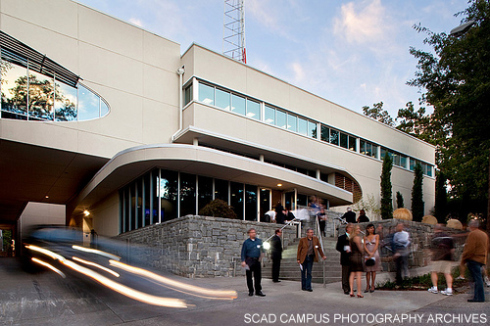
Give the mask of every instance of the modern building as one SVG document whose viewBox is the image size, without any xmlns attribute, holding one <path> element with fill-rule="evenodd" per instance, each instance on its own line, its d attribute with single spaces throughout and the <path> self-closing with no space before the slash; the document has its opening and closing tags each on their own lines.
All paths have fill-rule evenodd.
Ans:
<svg viewBox="0 0 490 326">
<path fill-rule="evenodd" d="M 0 0 L 1 94 L 0 143 L 0 224 L 16 224 L 28 210 L 31 217 L 44 208 L 63 205 L 67 223 L 110 236 L 197 212 L 215 198 L 222 199 L 232 206 L 240 220 L 258 220 L 278 202 L 293 209 L 307 205 L 309 196 L 315 195 L 323 199 L 329 209 L 342 211 L 357 202 L 379 201 L 382 159 L 386 153 L 393 157 L 392 183 L 394 195 L 399 191 L 409 206 L 416 163 L 422 164 L 424 171 L 423 190 L 426 214 L 433 208 L 435 188 L 434 169 L 435 147 L 261 71 L 196 44 L 183 51 L 180 44 L 70 0 Z"/>
</svg>

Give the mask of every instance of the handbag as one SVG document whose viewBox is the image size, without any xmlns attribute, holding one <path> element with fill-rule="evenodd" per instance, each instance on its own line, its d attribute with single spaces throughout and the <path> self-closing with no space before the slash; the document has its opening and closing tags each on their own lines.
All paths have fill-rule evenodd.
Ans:
<svg viewBox="0 0 490 326">
<path fill-rule="evenodd" d="M 374 266 L 375 264 L 375 258 L 373 257 L 368 259 L 367 259 L 365 263 L 367 267 L 368 266 Z"/>
</svg>

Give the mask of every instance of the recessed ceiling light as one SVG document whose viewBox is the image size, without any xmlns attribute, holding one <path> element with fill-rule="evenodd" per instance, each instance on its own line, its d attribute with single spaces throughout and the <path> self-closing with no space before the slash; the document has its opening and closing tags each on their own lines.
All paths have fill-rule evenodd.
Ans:
<svg viewBox="0 0 490 326">
<path fill-rule="evenodd" d="M 282 187 L 282 184 L 280 183 L 276 185 L 279 187 Z"/>
</svg>

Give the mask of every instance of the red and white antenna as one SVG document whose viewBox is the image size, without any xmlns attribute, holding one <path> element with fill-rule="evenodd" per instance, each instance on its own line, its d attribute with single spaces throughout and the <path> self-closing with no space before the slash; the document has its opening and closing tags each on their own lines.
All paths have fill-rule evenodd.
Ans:
<svg viewBox="0 0 490 326">
<path fill-rule="evenodd" d="M 245 28 L 245 23 L 244 0 L 224 0 L 224 18 L 223 41 L 223 54 L 230 57 L 235 60 L 240 61 L 246 64 Z"/>
</svg>

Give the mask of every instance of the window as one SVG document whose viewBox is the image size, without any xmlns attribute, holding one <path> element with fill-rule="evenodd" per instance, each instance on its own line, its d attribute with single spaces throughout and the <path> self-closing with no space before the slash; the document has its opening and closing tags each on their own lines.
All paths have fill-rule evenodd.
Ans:
<svg viewBox="0 0 490 326">
<path fill-rule="evenodd" d="M 78 120 L 87 120 L 97 118 L 99 117 L 100 107 L 100 98 L 95 94 L 86 88 L 81 85 L 80 84 L 78 92 L 78 98 L 79 98 L 78 102 L 79 106 L 78 111 Z"/>
<path fill-rule="evenodd" d="M 249 118 L 256 119 L 260 119 L 260 103 L 250 100 L 247 99 L 247 112 L 246 116 Z"/>
<path fill-rule="evenodd" d="M 292 115 L 288 113 L 287 116 L 287 129 L 293 131 L 297 132 L 297 116 L 293 115 Z"/>
<path fill-rule="evenodd" d="M 313 138 L 317 138 L 317 124 L 313 122 L 309 121 L 308 122 L 308 136 Z"/>
<path fill-rule="evenodd" d="M 327 127 L 323 125 L 321 125 L 321 140 L 327 142 L 329 142 L 330 138 L 330 129 Z"/>
<path fill-rule="evenodd" d="M 205 206 L 212 201 L 213 193 L 212 194 L 213 183 L 213 179 L 208 177 L 200 176 L 198 178 L 198 213 Z"/>
<path fill-rule="evenodd" d="M 275 109 L 268 106 L 265 106 L 264 119 L 265 122 L 269 124 L 275 124 Z"/>
<path fill-rule="evenodd" d="M 222 200 L 228 203 L 228 181 L 219 179 L 215 179 L 215 189 L 214 198 Z"/>
<path fill-rule="evenodd" d="M 307 135 L 308 133 L 308 129 L 307 131 L 308 126 L 308 122 L 307 120 L 302 118 L 298 118 L 298 132 L 303 135 Z"/>
<path fill-rule="evenodd" d="M 242 115 L 245 115 L 246 109 L 245 98 L 234 94 L 232 94 L 231 111 Z"/>
<path fill-rule="evenodd" d="M 222 109 L 227 110 L 229 111 L 231 106 L 230 104 L 231 100 L 231 94 L 228 92 L 224 91 L 220 89 L 216 89 L 216 106 Z"/>
<path fill-rule="evenodd" d="M 196 176 L 192 174 L 181 173 L 180 176 L 180 216 L 184 216 L 189 214 L 196 215 Z"/>
<path fill-rule="evenodd" d="M 199 101 L 205 104 L 212 105 L 216 104 L 215 103 L 214 91 L 214 87 L 201 83 L 199 83 Z"/>
<path fill-rule="evenodd" d="M 243 220 L 244 214 L 243 213 L 244 207 L 244 184 L 240 183 L 232 182 L 230 182 L 230 193 L 231 197 L 230 200 L 230 204 L 233 208 L 235 212 L 237 215 L 238 219 Z"/>
<path fill-rule="evenodd" d="M 279 128 L 286 128 L 286 112 L 278 110 L 276 110 L 276 126 L 281 127 Z"/>
<path fill-rule="evenodd" d="M 357 139 L 355 137 L 349 136 L 349 149 L 353 151 L 357 151 Z"/>
<path fill-rule="evenodd" d="M 330 143 L 335 145 L 339 145 L 339 132 L 337 130 L 333 130 L 333 128 L 330 132 Z"/>
<path fill-rule="evenodd" d="M 249 185 L 245 185 L 245 219 L 250 221 L 254 221 L 257 220 L 257 209 L 258 205 L 257 200 L 257 186 Z"/>
<path fill-rule="evenodd" d="M 161 222 L 167 221 L 172 219 L 177 218 L 178 178 L 178 173 L 173 171 L 161 170 L 161 177 L 157 185 L 159 187 L 158 192 L 160 199 L 161 205 L 161 209 L 160 213 L 161 217 Z"/>
<path fill-rule="evenodd" d="M 193 84 L 191 83 L 190 85 L 185 88 L 184 93 L 184 106 L 190 103 L 193 99 Z"/>
<path fill-rule="evenodd" d="M 343 133 L 340 133 L 340 145 L 342 148 L 346 148 L 347 150 L 348 146 L 348 135 Z"/>
<path fill-rule="evenodd" d="M 77 103 L 77 90 L 74 88 L 63 83 L 56 83 L 55 110 L 55 121 L 75 121 L 77 118 L 77 111 L 76 107 Z M 101 116 L 108 114 L 108 108 L 107 104 L 103 101 L 103 111 Z"/>
</svg>

